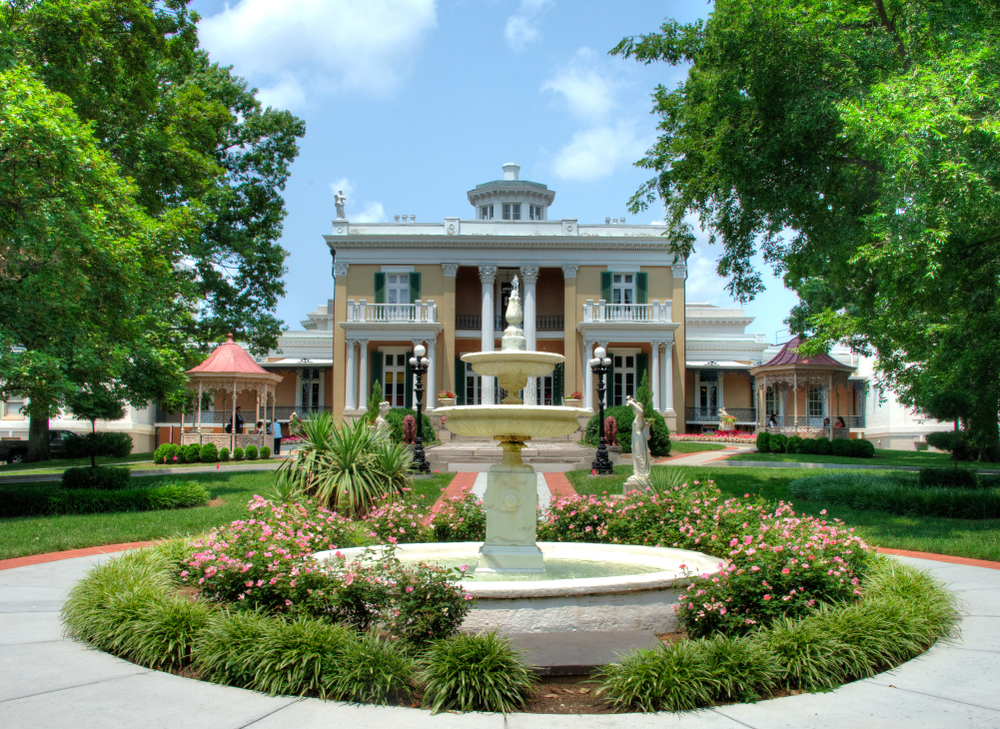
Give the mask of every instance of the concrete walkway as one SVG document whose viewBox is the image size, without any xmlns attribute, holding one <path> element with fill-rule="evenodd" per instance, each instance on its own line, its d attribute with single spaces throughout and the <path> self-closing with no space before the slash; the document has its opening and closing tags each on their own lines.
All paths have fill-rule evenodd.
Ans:
<svg viewBox="0 0 1000 729">
<path fill-rule="evenodd" d="M 615 727 L 701 729 L 843 728 L 978 729 L 1000 726 L 1000 693 L 996 689 L 1000 664 L 1000 570 L 907 558 L 900 559 L 933 571 L 964 599 L 967 613 L 962 622 L 963 640 L 935 646 L 925 655 L 874 678 L 850 684 L 828 693 L 799 695 L 752 704 L 727 706 L 682 715 L 534 715 L 444 714 L 434 717 L 422 710 L 351 705 L 308 699 L 270 697 L 244 690 L 208 684 L 146 669 L 64 639 L 57 614 L 70 587 L 94 564 L 108 558 L 102 554 L 0 571 L 0 724 L 6 729 L 104 728 L 171 729 L 178 727 L 221 729 L 348 726 L 352 729 L 386 729 L 403 725 L 409 729 L 468 727 L 479 729 L 572 727 L 576 729 Z"/>
</svg>

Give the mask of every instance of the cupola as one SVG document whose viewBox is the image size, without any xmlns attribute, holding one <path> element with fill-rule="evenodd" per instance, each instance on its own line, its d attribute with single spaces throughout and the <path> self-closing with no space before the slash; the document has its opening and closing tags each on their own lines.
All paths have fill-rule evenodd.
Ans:
<svg viewBox="0 0 1000 729">
<path fill-rule="evenodd" d="M 548 219 L 548 209 L 554 199 L 556 193 L 543 184 L 519 179 L 520 166 L 512 162 L 502 165 L 503 179 L 497 180 L 478 185 L 475 189 L 468 192 L 469 201 L 476 211 L 475 217 L 480 220 L 514 221 L 539 221 Z"/>
</svg>

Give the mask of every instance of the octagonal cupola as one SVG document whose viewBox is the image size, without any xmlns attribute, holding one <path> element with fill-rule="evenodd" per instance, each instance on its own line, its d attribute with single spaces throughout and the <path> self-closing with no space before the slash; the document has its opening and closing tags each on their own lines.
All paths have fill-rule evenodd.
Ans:
<svg viewBox="0 0 1000 729">
<path fill-rule="evenodd" d="M 476 218 L 480 220 L 526 221 L 548 220 L 548 209 L 554 199 L 556 193 L 543 184 L 519 179 L 520 166 L 509 162 L 503 166 L 503 179 L 493 181 L 478 185 L 475 189 L 468 192 L 468 198 L 476 212 Z"/>
</svg>

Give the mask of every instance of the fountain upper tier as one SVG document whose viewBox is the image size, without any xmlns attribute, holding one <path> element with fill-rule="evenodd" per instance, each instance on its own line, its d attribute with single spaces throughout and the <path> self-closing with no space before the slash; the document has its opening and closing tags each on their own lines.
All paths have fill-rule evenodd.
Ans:
<svg viewBox="0 0 1000 729">
<path fill-rule="evenodd" d="M 565 360 L 564 356 L 553 353 L 519 350 L 502 350 L 500 351 L 469 353 L 462 355 L 461 359 L 470 363 L 474 371 L 480 375 L 497 377 L 500 385 L 507 393 L 503 404 L 521 404 L 518 392 L 524 388 L 529 377 L 540 377 L 550 374 L 557 364 Z"/>
</svg>

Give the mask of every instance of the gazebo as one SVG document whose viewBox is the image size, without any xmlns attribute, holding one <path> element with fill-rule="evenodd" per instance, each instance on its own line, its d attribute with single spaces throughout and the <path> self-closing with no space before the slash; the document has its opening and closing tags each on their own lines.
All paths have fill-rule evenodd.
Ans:
<svg viewBox="0 0 1000 729">
<path fill-rule="evenodd" d="M 251 390 L 257 393 L 257 419 L 260 419 L 261 402 L 266 416 L 268 397 L 271 401 L 271 420 L 274 420 L 275 394 L 276 386 L 283 378 L 264 369 L 239 345 L 235 343 L 231 332 L 226 342 L 218 347 L 199 365 L 187 371 L 189 389 L 197 389 L 198 405 L 194 432 L 184 433 L 183 412 L 181 426 L 183 445 L 215 443 L 219 447 L 228 447 L 231 451 L 253 445 L 259 448 L 270 445 L 264 428 L 262 432 L 237 434 L 234 427 L 232 433 L 203 432 L 200 405 L 204 392 L 223 392 L 232 396 L 232 409 L 234 413 L 239 392 Z"/>
<path fill-rule="evenodd" d="M 797 351 L 804 341 L 801 337 L 794 337 L 769 361 L 750 370 L 756 382 L 757 412 L 758 429 L 767 428 L 770 415 L 775 415 L 778 431 L 817 435 L 827 429 L 829 437 L 834 437 L 834 418 L 851 416 L 840 413 L 839 390 L 852 390 L 849 378 L 856 368 L 844 364 L 824 352 L 809 358 L 801 355 Z M 782 404 L 768 413 L 768 389 L 773 390 L 776 401 L 779 396 Z M 800 389 L 807 395 L 803 403 L 803 413 L 800 417 L 799 402 Z M 825 405 L 824 412 L 817 413 L 810 410 L 817 405 Z M 787 404 L 791 394 L 793 413 L 789 416 Z M 832 397 L 838 392 L 836 414 L 834 410 Z M 820 398 L 813 397 L 816 392 Z"/>
</svg>

